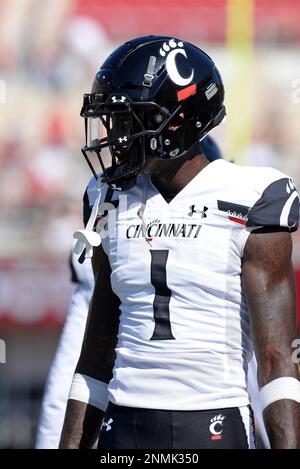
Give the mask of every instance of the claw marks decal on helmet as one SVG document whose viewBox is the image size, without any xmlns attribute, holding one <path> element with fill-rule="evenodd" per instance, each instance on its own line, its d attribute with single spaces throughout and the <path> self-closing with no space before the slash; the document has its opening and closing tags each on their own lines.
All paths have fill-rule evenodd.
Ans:
<svg viewBox="0 0 300 469">
<path fill-rule="evenodd" d="M 166 57 L 166 68 L 169 76 L 172 81 L 176 84 L 180 86 L 186 86 L 190 84 L 193 79 L 194 75 L 194 69 L 192 69 L 190 76 L 187 78 L 182 77 L 177 69 L 176 60 L 177 55 L 183 55 L 187 59 L 186 53 L 184 49 L 184 45 L 182 41 L 177 42 L 172 38 L 168 43 L 166 42 L 164 43 L 159 52 L 162 57 Z"/>
</svg>

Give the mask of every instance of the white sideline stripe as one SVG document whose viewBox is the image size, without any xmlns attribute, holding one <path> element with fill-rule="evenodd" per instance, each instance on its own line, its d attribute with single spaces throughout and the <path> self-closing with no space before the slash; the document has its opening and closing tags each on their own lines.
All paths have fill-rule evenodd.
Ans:
<svg viewBox="0 0 300 469">
<path fill-rule="evenodd" d="M 240 414 L 244 425 L 247 437 L 248 444 L 248 448 L 251 449 L 255 449 L 254 432 L 253 423 L 252 419 L 250 415 L 250 410 L 247 405 L 242 407 L 239 407 Z"/>
</svg>

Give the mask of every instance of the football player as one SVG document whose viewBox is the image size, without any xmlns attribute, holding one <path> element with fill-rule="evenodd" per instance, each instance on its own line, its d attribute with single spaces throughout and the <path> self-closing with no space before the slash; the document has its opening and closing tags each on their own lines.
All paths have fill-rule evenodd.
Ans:
<svg viewBox="0 0 300 469">
<path fill-rule="evenodd" d="M 36 439 L 36 449 L 53 449 L 58 448 L 67 402 L 70 388 L 73 376 L 79 357 L 82 344 L 90 300 L 94 286 L 94 278 L 90 260 L 86 258 L 85 262 L 79 263 L 77 257 L 72 253 L 70 257 L 70 263 L 71 279 L 74 285 L 67 316 L 55 355 L 48 376 L 43 397 Z M 210 136 L 206 136 L 201 144 L 202 150 L 209 161 L 213 161 L 221 157 L 220 151 L 217 145 Z M 63 382 L 59 377 L 64 376 Z M 93 185 L 92 181 L 89 185 Z"/>
<path fill-rule="evenodd" d="M 225 117 L 223 84 L 215 64 L 203 51 L 189 43 L 169 37 L 147 36 L 127 42 L 110 55 L 97 74 L 91 94 L 85 94 L 82 115 L 85 119 L 86 145 L 83 152 L 96 177 L 89 155 L 95 152 L 104 171 L 87 194 L 85 211 L 87 228 L 76 233 L 78 239 L 77 250 L 84 247 L 88 257 L 94 251 L 92 262 L 97 273 L 84 342 L 71 388 L 61 442 L 61 448 L 84 448 L 92 446 L 101 426 L 99 449 L 123 448 L 249 448 L 254 446 L 252 418 L 246 384 L 247 365 L 252 354 L 251 330 L 258 363 L 258 379 L 266 426 L 272 448 L 300 448 L 300 407 L 298 371 L 292 360 L 292 342 L 295 336 L 295 291 L 291 259 L 292 243 L 290 233 L 298 228 L 299 199 L 293 183 L 286 175 L 270 168 L 246 168 L 219 159 L 209 164 L 197 143 Z M 108 170 L 104 167 L 101 152 L 106 146 L 111 151 L 112 163 Z M 96 221 L 99 233 L 92 231 Z M 102 137 L 101 125 L 108 135 Z"/>
</svg>

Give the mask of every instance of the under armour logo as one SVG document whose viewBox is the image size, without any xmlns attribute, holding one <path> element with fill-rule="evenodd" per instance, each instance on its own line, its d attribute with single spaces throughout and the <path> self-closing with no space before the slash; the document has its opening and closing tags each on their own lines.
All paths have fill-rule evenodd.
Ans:
<svg viewBox="0 0 300 469">
<path fill-rule="evenodd" d="M 208 209 L 208 208 L 204 206 L 203 209 L 204 210 L 197 210 L 195 209 L 195 205 L 192 205 L 188 208 L 190 208 L 190 212 L 188 214 L 189 216 L 193 216 L 193 214 L 198 213 L 202 214 L 201 215 L 201 218 L 205 218 L 207 217 L 206 213 Z"/>
<path fill-rule="evenodd" d="M 119 97 L 115 96 L 112 96 L 111 99 L 113 103 L 120 102 L 124 102 L 126 101 L 126 97 L 124 96 Z"/>
<path fill-rule="evenodd" d="M 126 136 L 122 137 L 119 137 L 118 140 L 119 143 L 127 142 L 127 140 L 128 140 Z"/>
<path fill-rule="evenodd" d="M 113 421 L 113 419 L 111 418 L 107 421 L 109 422 L 105 422 L 104 418 L 101 425 L 100 431 L 102 431 L 103 428 L 106 427 L 106 432 L 110 430 L 111 430 L 111 425 Z"/>
</svg>

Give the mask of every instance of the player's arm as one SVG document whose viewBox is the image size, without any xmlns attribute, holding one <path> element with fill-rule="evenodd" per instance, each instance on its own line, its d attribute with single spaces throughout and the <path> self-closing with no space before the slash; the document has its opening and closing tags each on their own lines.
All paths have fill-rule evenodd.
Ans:
<svg viewBox="0 0 300 469">
<path fill-rule="evenodd" d="M 112 290 L 110 282 L 110 267 L 108 259 L 101 246 L 96 251 L 93 257 L 93 264 L 95 275 L 95 286 L 93 296 L 91 301 L 89 315 L 80 358 L 76 370 L 76 376 L 86 378 L 90 393 L 90 398 L 69 399 L 67 407 L 60 448 L 88 448 L 92 447 L 99 434 L 101 422 L 104 412 L 97 403 L 91 406 L 92 401 L 106 391 L 105 387 L 112 377 L 112 370 L 115 358 L 115 349 L 119 324 L 119 300 Z"/>
<path fill-rule="evenodd" d="M 297 366 L 292 360 L 292 345 L 296 332 L 295 291 L 293 268 L 291 259 L 292 249 L 292 242 L 291 235 L 288 231 L 266 232 L 257 231 L 250 234 L 245 246 L 242 269 L 242 275 L 243 287 L 249 311 L 254 345 L 258 363 L 258 383 L 265 400 L 264 420 L 272 448 L 300 448 L 300 404 L 297 400 L 300 386 Z M 289 380 L 274 381 L 283 377 L 289 377 Z"/>
</svg>

